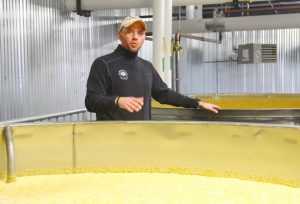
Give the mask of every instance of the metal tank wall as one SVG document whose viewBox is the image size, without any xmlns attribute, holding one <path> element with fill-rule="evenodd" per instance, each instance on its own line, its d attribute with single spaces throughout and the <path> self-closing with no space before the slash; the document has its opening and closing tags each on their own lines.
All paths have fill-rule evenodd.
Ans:
<svg viewBox="0 0 300 204">
<path fill-rule="evenodd" d="M 300 93 L 300 28 L 295 29 L 282 29 L 270 30 L 248 31 L 235 31 L 223 33 L 223 41 L 221 45 L 182 38 L 182 44 L 183 50 L 180 55 L 179 63 L 180 83 L 180 92 L 187 94 L 216 93 Z M 249 43 L 254 43 L 277 44 L 277 52 L 278 58 L 276 63 L 237 64 L 237 54 L 233 51 L 241 44 L 246 44 Z M 194 35 L 203 36 L 209 38 L 217 39 L 217 33 L 202 33 Z"/>
<path fill-rule="evenodd" d="M 84 100 L 86 89 L 86 82 L 91 64 L 96 57 L 106 54 L 114 50 L 118 42 L 117 40 L 116 25 L 119 21 L 119 16 L 147 14 L 148 9 L 108 10 L 93 12 L 92 17 L 88 18 L 79 16 L 74 13 L 66 12 L 64 1 L 60 0 L 0 0 L 0 121 L 56 113 L 84 108 Z"/>
</svg>

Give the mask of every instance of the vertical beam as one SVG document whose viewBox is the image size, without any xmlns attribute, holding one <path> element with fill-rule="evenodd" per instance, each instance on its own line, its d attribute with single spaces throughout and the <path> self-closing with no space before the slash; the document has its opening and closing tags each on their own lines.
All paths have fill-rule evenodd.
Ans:
<svg viewBox="0 0 300 204">
<path fill-rule="evenodd" d="M 165 0 L 165 14 L 164 25 L 165 23 L 164 30 L 164 41 L 165 39 L 164 45 L 165 43 L 164 50 L 164 78 L 165 82 L 168 86 L 170 89 L 172 86 L 172 62 L 171 49 L 172 29 L 172 0 Z"/>
<path fill-rule="evenodd" d="M 163 66 L 163 45 L 164 25 L 164 1 L 162 0 L 153 0 L 153 64 L 155 68 L 161 77 L 163 79 L 164 79 Z"/>
</svg>

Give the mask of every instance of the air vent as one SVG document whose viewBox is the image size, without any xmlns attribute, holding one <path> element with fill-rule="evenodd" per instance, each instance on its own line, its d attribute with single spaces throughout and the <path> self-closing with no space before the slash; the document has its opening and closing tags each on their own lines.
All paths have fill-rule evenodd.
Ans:
<svg viewBox="0 0 300 204">
<path fill-rule="evenodd" d="M 238 63 L 242 64 L 259 63 L 273 63 L 277 62 L 277 48 L 276 44 L 247 44 L 243 45 L 239 45 L 238 50 Z"/>
<path fill-rule="evenodd" d="M 277 62 L 277 48 L 276 44 L 263 44 L 261 45 L 262 53 L 262 62 Z"/>
</svg>

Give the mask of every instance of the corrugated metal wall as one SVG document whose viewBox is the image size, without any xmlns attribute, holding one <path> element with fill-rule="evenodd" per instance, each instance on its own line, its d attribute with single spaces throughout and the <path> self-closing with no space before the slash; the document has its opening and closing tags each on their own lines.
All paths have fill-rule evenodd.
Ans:
<svg viewBox="0 0 300 204">
<path fill-rule="evenodd" d="M 0 0 L 0 121 L 60 112 L 84 108 L 84 100 L 86 89 L 85 85 L 91 64 L 95 58 L 113 51 L 117 44 L 116 25 L 120 16 L 135 15 L 148 15 L 152 13 L 151 9 L 110 10 L 94 12 L 90 18 L 82 17 L 66 11 L 63 0 Z M 290 29 L 288 30 L 276 30 L 237 32 L 228 32 L 223 34 L 223 44 L 219 45 L 192 40 L 182 39 L 183 51 L 180 56 L 181 92 L 186 94 L 205 93 L 281 93 L 285 92 L 300 93 L 300 29 Z M 232 47 L 247 43 L 276 43 L 278 47 L 278 63 L 272 64 L 260 64 L 238 65 Z M 152 61 L 152 42 L 147 41 L 140 52 L 140 56 Z M 198 34 L 210 38 L 217 38 L 215 33 Z"/>
<path fill-rule="evenodd" d="M 179 69 L 181 79 L 180 88 L 180 92 L 187 94 L 216 93 L 300 93 L 300 29 L 280 29 L 276 30 L 244 31 L 236 31 L 223 33 L 223 41 L 221 45 L 188 39 L 182 39 L 183 52 L 180 55 Z M 241 44 L 246 44 L 249 43 L 256 43 L 277 44 L 277 49 L 278 59 L 277 63 L 270 63 L 248 64 L 247 65 L 237 64 L 237 55 L 232 48 L 236 48 Z M 209 38 L 217 39 L 217 34 L 212 33 L 197 34 Z"/>
<path fill-rule="evenodd" d="M 102 26 L 93 18 L 87 18 L 69 15 L 64 9 L 63 1 L 34 0 L 30 1 L 6 0 L 1 0 L 1 23 L 0 37 L 1 49 L 0 53 L 1 61 L 1 104 L 0 108 L 2 120 L 25 117 L 76 109 L 84 107 L 83 101 L 85 89 L 84 85 L 88 70 L 92 61 L 95 56 L 105 53 L 112 48 L 116 38 L 114 34 L 115 28 L 111 26 Z"/>
<path fill-rule="evenodd" d="M 91 18 L 80 17 L 74 13 L 66 12 L 63 0 L 0 0 L 0 101 L 0 121 L 60 112 L 84 108 L 84 99 L 86 91 L 86 81 L 91 64 L 95 58 L 113 51 L 117 44 L 116 23 L 120 21 L 115 16 L 138 15 L 146 15 L 149 9 L 110 10 L 98 12 L 94 12 Z"/>
</svg>

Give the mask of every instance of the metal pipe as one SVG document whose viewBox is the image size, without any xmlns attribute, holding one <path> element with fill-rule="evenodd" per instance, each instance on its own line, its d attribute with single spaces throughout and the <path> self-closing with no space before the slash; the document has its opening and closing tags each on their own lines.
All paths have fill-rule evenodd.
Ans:
<svg viewBox="0 0 300 204">
<path fill-rule="evenodd" d="M 175 41 L 173 47 L 174 51 L 174 55 L 173 53 L 175 59 L 174 62 L 173 77 L 175 74 L 175 79 L 171 80 L 173 81 L 173 90 L 176 90 L 174 91 L 179 92 L 179 69 L 178 71 L 179 65 L 179 61 L 178 63 L 179 57 L 179 52 L 182 48 L 180 44 L 181 37 L 198 40 L 202 41 L 215 43 L 220 44 L 221 44 L 222 40 L 222 34 L 220 31 L 218 35 L 219 39 L 218 40 L 201 37 L 187 34 L 185 33 L 180 33 L 180 31 L 177 31 L 175 35 Z M 174 86 L 176 83 L 176 87 L 174 89 Z"/>
<path fill-rule="evenodd" d="M 180 36 L 184 38 L 193 39 L 202 41 L 216 43 L 221 44 L 221 37 L 220 37 L 221 35 L 219 34 L 219 40 L 211 39 L 198 36 L 191 35 L 183 33 L 180 33 Z"/>
<path fill-rule="evenodd" d="M 81 113 L 87 114 L 87 110 L 85 109 L 78 109 L 80 110 L 76 110 L 64 112 L 52 114 L 49 114 L 40 116 L 25 118 L 13 120 L 6 121 L 2 121 L 0 124 L 0 125 L 4 125 L 16 123 L 34 122 L 39 121 L 45 120 L 53 118 L 64 117 L 70 115 Z"/>
<path fill-rule="evenodd" d="M 175 51 L 175 68 L 174 66 L 175 72 L 175 80 L 176 86 L 175 91 L 179 93 L 179 71 L 178 72 L 179 64 L 179 52 L 177 51 Z"/>
<path fill-rule="evenodd" d="M 82 6 L 80 5 L 82 5 L 82 1 L 80 0 L 76 0 L 76 13 L 81 16 L 90 17 L 91 13 L 90 10 L 82 10 Z"/>
<path fill-rule="evenodd" d="M 284 10 L 295 10 L 300 9 L 300 6 L 280 6 L 278 7 L 268 7 L 258 8 L 236 9 L 228 9 L 224 10 L 224 14 L 233 13 L 249 12 L 256 11 L 268 11 L 272 10 L 276 11 L 277 9 L 277 11 Z"/>
<path fill-rule="evenodd" d="M 15 173 L 15 154 L 14 149 L 13 136 L 12 129 L 10 126 L 6 126 L 8 127 L 5 127 L 4 132 L 6 145 L 7 155 L 7 181 L 8 183 L 13 182 L 16 180 Z"/>
<path fill-rule="evenodd" d="M 181 36 L 179 30 L 175 35 L 175 39 L 173 47 L 174 51 L 173 56 L 174 54 L 174 65 L 173 74 L 174 78 L 173 81 L 173 85 L 175 85 L 174 90 L 177 92 L 179 92 L 179 70 L 178 72 L 179 64 L 179 52 L 182 48 L 180 44 L 180 38 Z"/>
<path fill-rule="evenodd" d="M 76 0 L 76 10 L 78 15 L 81 15 L 81 0 Z"/>
</svg>

